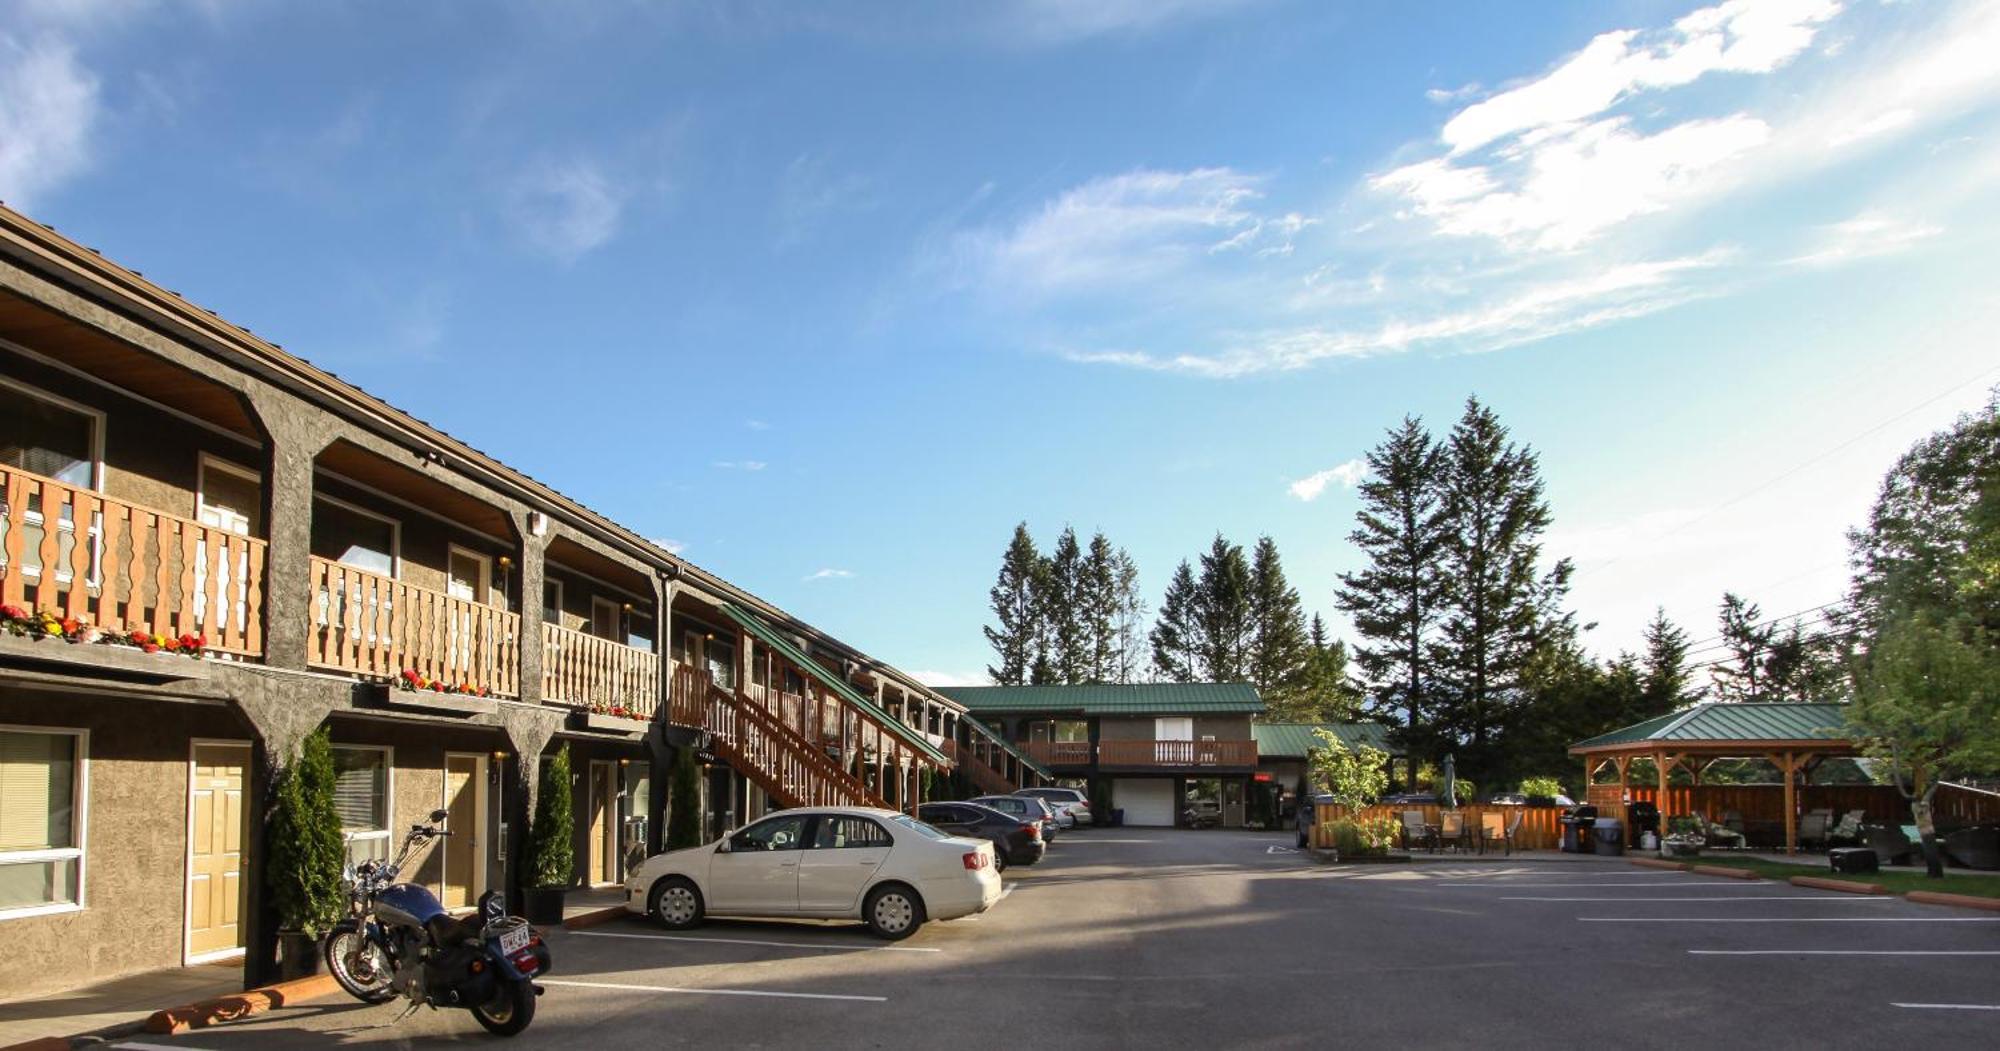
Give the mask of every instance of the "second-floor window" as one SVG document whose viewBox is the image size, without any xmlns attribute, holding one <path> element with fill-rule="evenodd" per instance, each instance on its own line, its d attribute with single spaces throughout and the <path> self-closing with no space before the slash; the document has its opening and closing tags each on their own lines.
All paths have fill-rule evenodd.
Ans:
<svg viewBox="0 0 2000 1051">
<path fill-rule="evenodd" d="M 10 383 L 0 382 L 0 464 L 54 479 L 79 488 L 95 488 L 99 425 L 101 418 L 79 407 Z"/>
<path fill-rule="evenodd" d="M 363 511 L 351 505 L 322 497 L 315 500 L 312 527 L 312 554 L 389 578 L 396 576 L 397 525 L 393 520 Z"/>
</svg>

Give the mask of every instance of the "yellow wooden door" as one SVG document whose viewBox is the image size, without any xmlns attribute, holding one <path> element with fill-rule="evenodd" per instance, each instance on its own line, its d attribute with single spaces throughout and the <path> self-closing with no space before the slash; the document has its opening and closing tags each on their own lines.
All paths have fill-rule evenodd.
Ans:
<svg viewBox="0 0 2000 1051">
<path fill-rule="evenodd" d="M 482 757 L 474 755 L 447 755 L 442 807 L 448 812 L 447 828 L 452 834 L 443 838 L 444 859 L 442 904 L 448 909 L 471 908 L 476 902 L 483 873 L 484 778 L 482 774 Z"/>
<path fill-rule="evenodd" d="M 616 819 L 616 804 L 615 765 L 604 762 L 593 762 L 591 766 L 590 817 L 590 861 L 588 870 L 594 883 L 605 884 L 618 882 L 615 841 Z"/>
<path fill-rule="evenodd" d="M 188 955 L 195 956 L 220 953 L 243 946 L 241 918 L 244 823 L 243 791 L 252 749 L 246 744 L 199 744 L 194 747 L 190 803 L 190 851 L 188 901 Z"/>
</svg>

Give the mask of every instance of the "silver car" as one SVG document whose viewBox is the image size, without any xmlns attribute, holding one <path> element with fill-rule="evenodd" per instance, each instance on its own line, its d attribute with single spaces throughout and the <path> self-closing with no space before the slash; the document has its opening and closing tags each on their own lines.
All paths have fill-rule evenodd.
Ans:
<svg viewBox="0 0 2000 1051">
<path fill-rule="evenodd" d="M 1071 827 L 1090 826 L 1094 821 L 1087 797 L 1079 789 L 1058 787 L 1037 787 L 1021 789 L 1015 795 L 1038 798 L 1042 800 L 1061 817 L 1069 818 L 1064 824 Z"/>
</svg>

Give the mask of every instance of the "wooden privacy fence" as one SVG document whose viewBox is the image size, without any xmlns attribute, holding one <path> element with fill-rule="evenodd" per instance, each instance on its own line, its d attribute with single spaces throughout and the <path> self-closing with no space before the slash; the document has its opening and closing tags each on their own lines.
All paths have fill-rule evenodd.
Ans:
<svg viewBox="0 0 2000 1051">
<path fill-rule="evenodd" d="M 519 616 L 478 602 L 456 598 L 315 556 L 311 558 L 311 597 L 307 660 L 311 665 L 389 680 L 410 669 L 428 679 L 488 689 L 492 694 L 519 695 Z"/>
<path fill-rule="evenodd" d="M 1515 840 L 1515 849 L 1559 849 L 1561 830 L 1558 820 L 1567 808 L 1494 805 L 1469 805 L 1458 808 L 1476 837 L 1485 813 L 1500 814 L 1504 822 L 1511 822 L 1516 814 L 1522 815 L 1522 823 Z M 1386 819 L 1397 823 L 1400 831 L 1403 811 L 1422 811 L 1424 822 L 1434 826 L 1441 824 L 1442 807 L 1434 805 L 1391 805 L 1379 804 L 1364 808 L 1358 812 L 1362 819 Z M 1314 846 L 1331 846 L 1326 826 L 1335 819 L 1348 816 L 1348 809 L 1337 805 L 1321 805 L 1315 818 Z"/>
<path fill-rule="evenodd" d="M 660 659 L 656 653 L 545 622 L 543 627 L 543 690 L 546 700 L 582 705 L 618 705 L 630 710 L 635 718 L 650 719 L 658 707 Z"/>
<path fill-rule="evenodd" d="M 1718 821 L 1727 810 L 1739 813 L 1745 822 L 1782 823 L 1784 816 L 1784 788 L 1781 784 L 1737 785 L 1669 786 L 1665 805 L 1659 805 L 1664 817 L 1698 812 Z M 1853 810 L 1863 811 L 1866 820 L 1903 824 L 1910 821 L 1909 803 L 1898 789 L 1889 785 L 1806 785 L 1796 788 L 1800 814 L 1819 809 L 1833 810 L 1837 817 Z M 1947 784 L 1940 786 L 1934 800 L 1936 819 L 1947 824 L 1978 824 L 2000 822 L 2000 795 Z M 1633 802 L 1657 802 L 1658 788 L 1633 786 L 1628 789 Z M 1599 789 L 1614 789 L 1618 786 L 1593 786 Z"/>
<path fill-rule="evenodd" d="M 107 630 L 173 636 L 204 635 L 208 649 L 252 657 L 263 653 L 263 599 L 266 542 L 106 497 L 93 491 L 8 467 L 0 467 L 0 592 L 0 602 L 34 612 L 53 610 Z"/>
</svg>

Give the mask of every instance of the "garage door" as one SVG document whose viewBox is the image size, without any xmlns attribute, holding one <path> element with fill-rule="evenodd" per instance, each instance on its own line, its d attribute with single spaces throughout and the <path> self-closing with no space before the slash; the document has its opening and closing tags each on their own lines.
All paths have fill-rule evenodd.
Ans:
<svg viewBox="0 0 2000 1051">
<path fill-rule="evenodd" d="M 1123 810 L 1124 824 L 1142 826 L 1171 826 L 1175 823 L 1173 810 L 1174 788 L 1172 779 L 1149 778 L 1145 779 L 1113 779 L 1113 807 Z"/>
</svg>

